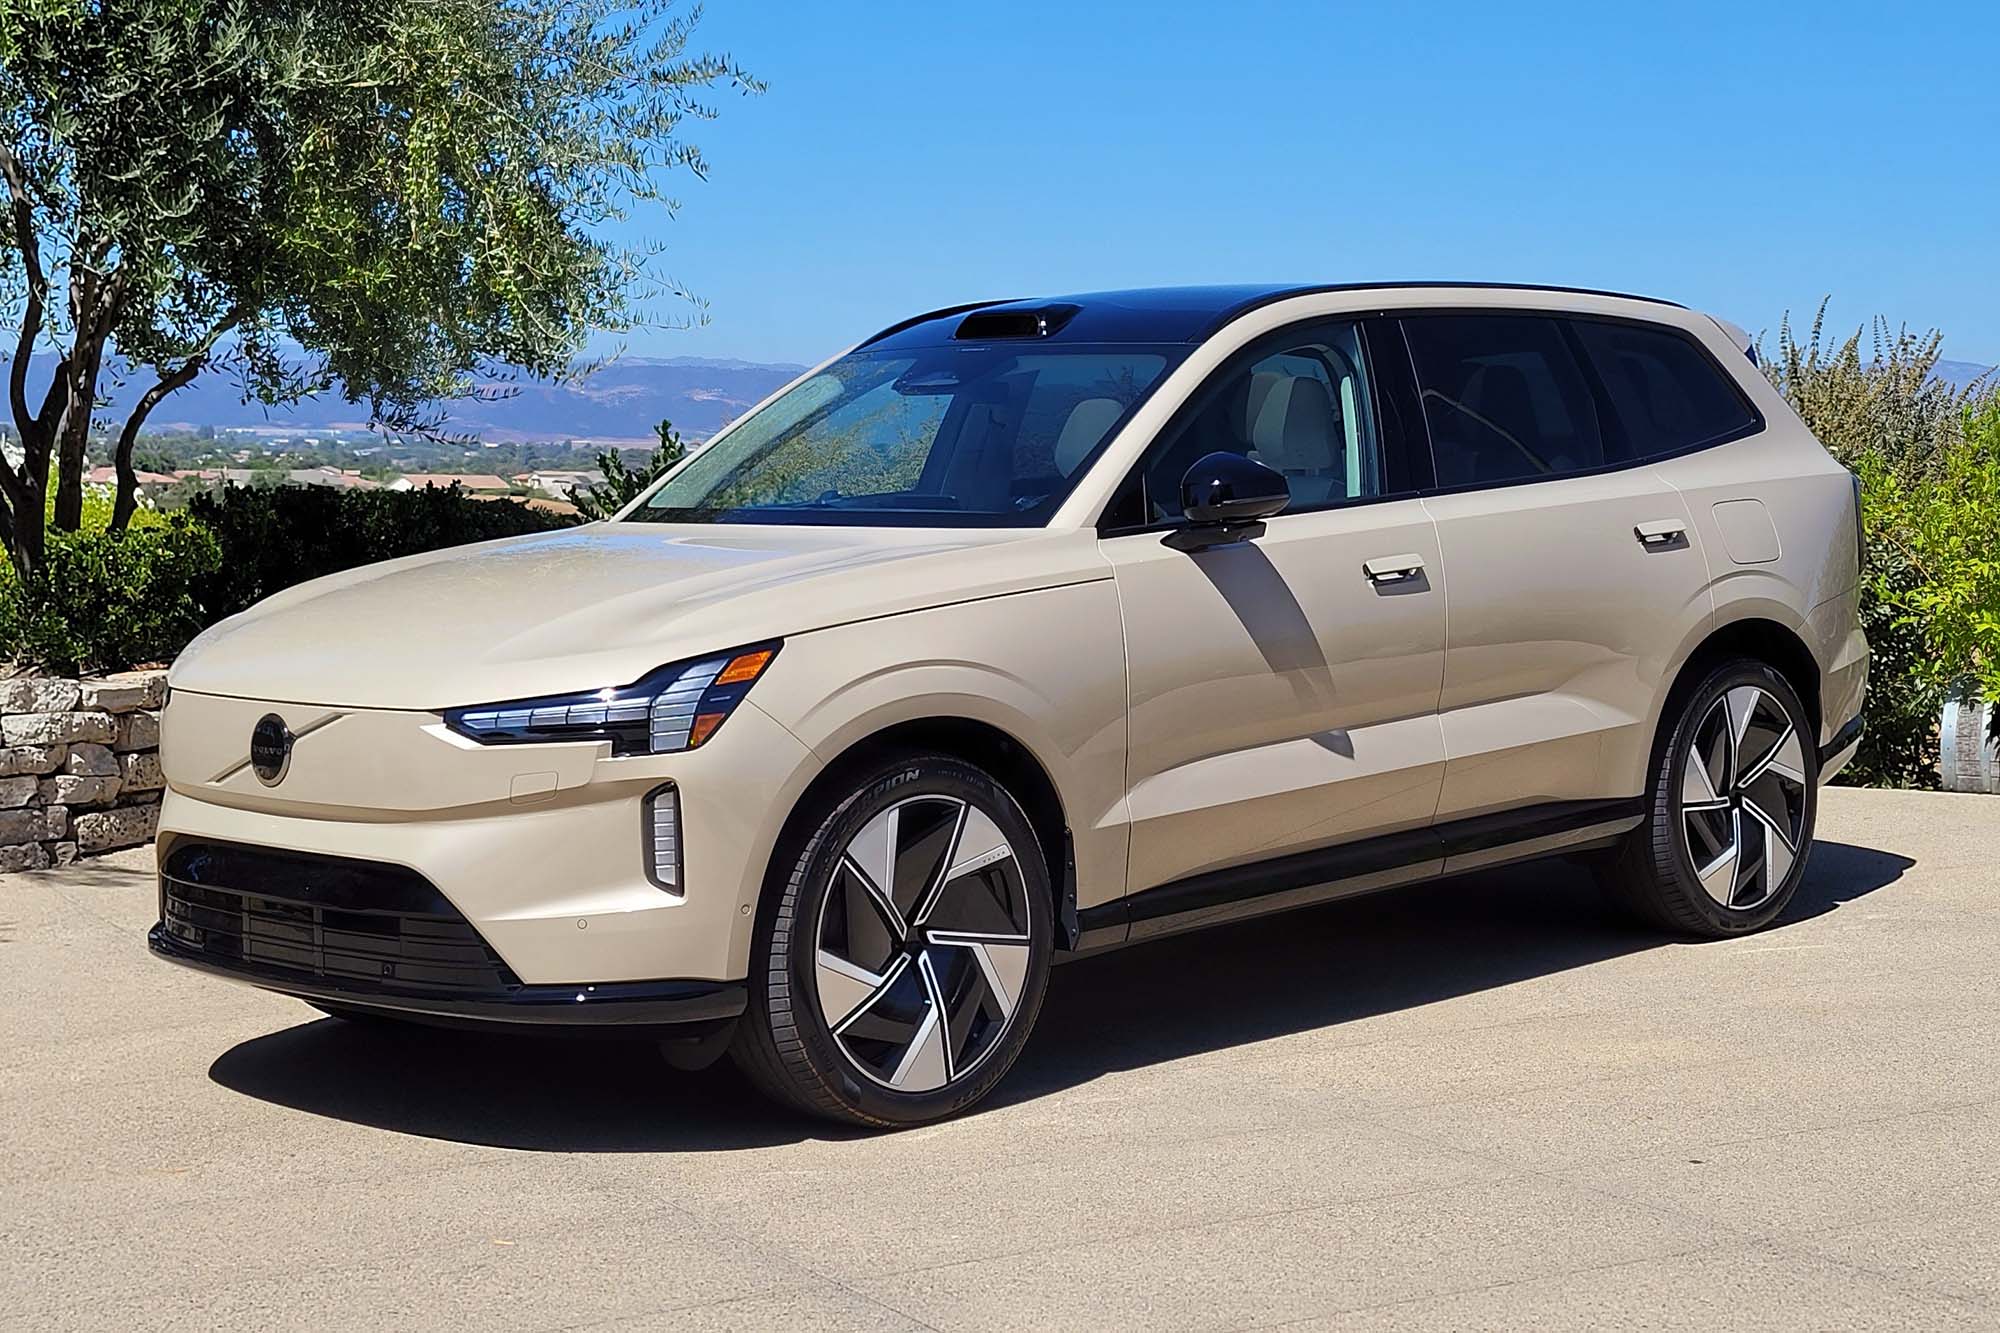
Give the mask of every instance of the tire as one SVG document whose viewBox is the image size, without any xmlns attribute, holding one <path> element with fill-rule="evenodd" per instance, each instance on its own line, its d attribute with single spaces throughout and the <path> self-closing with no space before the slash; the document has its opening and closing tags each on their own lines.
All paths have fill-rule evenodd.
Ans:
<svg viewBox="0 0 2000 1333">
<path fill-rule="evenodd" d="M 1818 767 L 1816 737 L 1794 688 L 1772 667 L 1748 658 L 1728 660 L 1712 669 L 1682 701 L 1655 752 L 1645 823 L 1629 835 L 1604 874 L 1609 888 L 1641 919 L 1679 934 L 1714 940 L 1762 930 L 1784 911 L 1803 877 L 1816 819 Z"/>
<path fill-rule="evenodd" d="M 1053 900 L 1042 847 L 1018 802 L 997 780 L 971 764 L 941 755 L 916 755 L 883 763 L 799 812 L 802 837 L 781 845 L 773 864 L 752 947 L 749 1007 L 738 1027 L 730 1055 L 756 1085 L 781 1102 L 826 1119 L 873 1127 L 917 1126 L 962 1112 L 988 1095 L 1014 1062 L 1032 1029 L 1044 996 L 1053 948 Z"/>
</svg>

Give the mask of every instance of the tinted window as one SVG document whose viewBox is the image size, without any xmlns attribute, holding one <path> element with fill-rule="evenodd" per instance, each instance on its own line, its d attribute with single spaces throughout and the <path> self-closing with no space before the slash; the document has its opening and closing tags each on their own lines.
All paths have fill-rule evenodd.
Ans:
<svg viewBox="0 0 2000 1333">
<path fill-rule="evenodd" d="M 1147 516 L 1129 515 L 1132 522 L 1159 522 L 1181 518 L 1180 482 L 1192 462 L 1218 450 L 1245 455 L 1286 476 L 1294 511 L 1315 508 L 1382 493 L 1379 442 L 1358 328 L 1350 322 L 1295 331 L 1253 353 L 1250 360 L 1210 380 L 1140 464 Z"/>
<path fill-rule="evenodd" d="M 1632 456 L 1643 458 L 1675 453 L 1739 434 L 1755 425 L 1757 419 L 1734 384 L 1699 345 L 1671 330 L 1580 319 L 1571 325 L 1604 386 Z"/>
<path fill-rule="evenodd" d="M 1446 487 L 1565 475 L 1621 460 L 1607 452 L 1594 396 L 1558 321 L 1544 316 L 1486 315 L 1424 315 L 1404 321 L 1432 441 L 1438 485 Z"/>
<path fill-rule="evenodd" d="M 788 391 L 705 448 L 627 517 L 630 521 L 975 526 L 1040 524 L 1059 505 L 1101 445 L 1188 350 L 1183 346 L 1013 346 L 992 343 L 853 353 Z"/>
</svg>

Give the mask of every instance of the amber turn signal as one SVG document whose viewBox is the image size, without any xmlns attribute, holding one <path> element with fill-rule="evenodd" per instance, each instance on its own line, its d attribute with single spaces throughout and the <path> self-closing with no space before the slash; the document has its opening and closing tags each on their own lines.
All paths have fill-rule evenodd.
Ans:
<svg viewBox="0 0 2000 1333">
<path fill-rule="evenodd" d="M 714 685 L 721 686 L 752 682 L 759 676 L 776 654 L 773 649 L 760 649 L 740 654 L 733 658 L 715 680 Z"/>
</svg>

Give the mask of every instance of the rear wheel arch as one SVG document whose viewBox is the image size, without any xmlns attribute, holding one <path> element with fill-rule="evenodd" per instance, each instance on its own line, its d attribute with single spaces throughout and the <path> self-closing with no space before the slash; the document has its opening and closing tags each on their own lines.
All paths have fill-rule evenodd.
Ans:
<svg viewBox="0 0 2000 1333">
<path fill-rule="evenodd" d="M 1817 745 L 1824 720 L 1821 709 L 1821 670 L 1809 647 L 1798 633 L 1779 622 L 1765 617 L 1745 617 L 1712 629 L 1685 655 L 1664 698 L 1655 727 L 1654 762 L 1678 715 L 1678 709 L 1718 663 L 1739 657 L 1766 663 L 1784 677 L 1806 709 L 1814 731 L 1812 742 Z"/>
</svg>

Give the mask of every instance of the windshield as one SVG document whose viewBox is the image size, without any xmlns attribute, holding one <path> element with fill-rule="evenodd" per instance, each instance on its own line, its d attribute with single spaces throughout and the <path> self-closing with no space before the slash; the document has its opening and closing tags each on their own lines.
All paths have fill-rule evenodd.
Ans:
<svg viewBox="0 0 2000 1333">
<path fill-rule="evenodd" d="M 1041 345 L 1030 349 L 991 344 L 856 352 L 798 384 L 698 453 L 625 519 L 629 521 L 951 526 L 1030 526 L 1045 523 L 1103 444 L 1188 349 L 1180 345 Z"/>
</svg>

